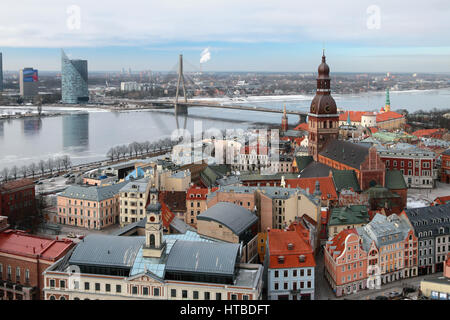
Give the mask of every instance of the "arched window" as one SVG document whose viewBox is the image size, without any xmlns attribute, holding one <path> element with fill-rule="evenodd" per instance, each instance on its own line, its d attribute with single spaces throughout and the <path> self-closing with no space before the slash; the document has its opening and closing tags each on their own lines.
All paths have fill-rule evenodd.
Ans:
<svg viewBox="0 0 450 320">
<path fill-rule="evenodd" d="M 52 295 L 52 297 L 51 295 L 49 299 L 52 300 L 56 300 L 55 296 Z"/>
<path fill-rule="evenodd" d="M 155 246 L 155 237 L 152 233 L 150 236 L 150 246 Z"/>
<path fill-rule="evenodd" d="M 61 295 L 60 300 L 66 300 L 66 299 L 63 295 L 62 297 Z"/>
</svg>

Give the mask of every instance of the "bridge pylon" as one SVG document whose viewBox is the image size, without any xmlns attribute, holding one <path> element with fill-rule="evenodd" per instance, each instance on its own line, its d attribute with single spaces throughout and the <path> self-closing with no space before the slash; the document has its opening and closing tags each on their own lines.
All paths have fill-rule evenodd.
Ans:
<svg viewBox="0 0 450 320">
<path fill-rule="evenodd" d="M 175 115 L 183 114 L 187 114 L 188 112 L 187 108 L 188 109 L 186 105 L 182 106 L 178 105 L 178 102 L 180 90 L 180 84 L 182 84 L 183 94 L 184 98 L 184 102 L 187 103 L 187 97 L 186 92 L 185 81 L 183 73 L 183 55 L 181 54 L 179 55 L 178 74 L 178 78 L 176 90 L 176 94 L 174 106 L 175 106 Z"/>
</svg>

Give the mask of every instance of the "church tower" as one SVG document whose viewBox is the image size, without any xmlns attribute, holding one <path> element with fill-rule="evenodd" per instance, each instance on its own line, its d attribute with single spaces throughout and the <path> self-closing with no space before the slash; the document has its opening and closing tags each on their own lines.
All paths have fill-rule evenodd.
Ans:
<svg viewBox="0 0 450 320">
<path fill-rule="evenodd" d="M 326 62 L 326 58 L 323 51 L 322 62 L 318 68 L 317 89 L 316 94 L 311 103 L 310 110 L 308 117 L 308 129 L 309 133 L 308 138 L 308 149 L 309 155 L 313 156 L 314 160 L 318 162 L 318 155 L 329 141 L 334 139 L 338 139 L 339 129 L 339 116 L 337 113 L 337 107 L 335 101 L 331 95 L 329 74 L 330 70 Z"/>
<path fill-rule="evenodd" d="M 389 112 L 390 110 L 390 103 L 389 88 L 386 88 L 386 100 L 384 110 L 385 112 Z"/>
<path fill-rule="evenodd" d="M 282 132 L 286 132 L 288 129 L 288 120 L 286 112 L 286 105 L 284 105 L 284 109 L 282 119 L 281 126 L 281 130 Z"/>
<path fill-rule="evenodd" d="M 165 250 L 166 244 L 163 237 L 163 233 L 162 214 L 161 205 L 158 200 L 158 190 L 153 186 L 150 190 L 150 202 L 146 209 L 146 213 L 147 219 L 145 227 L 145 239 L 146 237 L 145 245 L 143 248 L 143 256 L 149 258 L 160 258 L 163 254 Z"/>
</svg>

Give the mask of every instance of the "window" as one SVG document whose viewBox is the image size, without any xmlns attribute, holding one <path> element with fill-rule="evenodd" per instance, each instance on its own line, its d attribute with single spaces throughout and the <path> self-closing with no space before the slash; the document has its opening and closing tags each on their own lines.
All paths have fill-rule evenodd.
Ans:
<svg viewBox="0 0 450 320">
<path fill-rule="evenodd" d="M 199 292 L 197 291 L 193 291 L 193 299 L 198 299 L 199 297 Z"/>
<path fill-rule="evenodd" d="M 132 294 L 137 294 L 138 293 L 138 289 L 137 286 L 133 286 L 132 289 Z"/>
<path fill-rule="evenodd" d="M 308 269 L 307 271 L 307 275 L 310 276 L 311 276 L 312 272 L 311 269 Z"/>
<path fill-rule="evenodd" d="M 237 300 L 237 295 L 236 294 L 232 294 L 231 296 L 231 300 Z"/>
<path fill-rule="evenodd" d="M 288 272 L 286 269 L 284 272 L 284 276 L 285 278 L 288 277 Z"/>
<path fill-rule="evenodd" d="M 25 282 L 28 283 L 30 279 L 30 274 L 29 269 L 26 269 L 25 276 Z M 0 276 L 2 272 L 1 264 L 0 267 Z"/>
<path fill-rule="evenodd" d="M 121 285 L 116 285 L 116 293 L 121 293 Z"/>
<path fill-rule="evenodd" d="M 90 288 L 90 286 L 89 282 L 85 282 L 84 285 L 85 283 L 85 290 L 89 290 Z"/>
<path fill-rule="evenodd" d="M 143 295 L 148 295 L 149 294 L 149 290 L 148 287 L 144 287 L 143 290 Z"/>
<path fill-rule="evenodd" d="M 182 298 L 188 298 L 188 295 L 187 290 L 182 290 Z"/>
<path fill-rule="evenodd" d="M 159 296 L 160 294 L 160 289 L 158 288 L 154 288 L 153 293 L 154 296 Z"/>
<path fill-rule="evenodd" d="M 60 288 L 64 289 L 65 287 L 65 281 L 64 280 L 60 280 Z"/>
<path fill-rule="evenodd" d="M 176 297 L 176 289 L 171 289 L 171 297 Z"/>
<path fill-rule="evenodd" d="M 277 278 L 279 277 L 279 271 L 276 270 L 274 273 L 274 277 Z"/>
<path fill-rule="evenodd" d="M 222 298 L 221 297 L 221 293 L 216 293 L 216 300 L 221 300 Z"/>
<path fill-rule="evenodd" d="M 96 291 L 100 291 L 100 283 L 95 283 L 95 289 Z"/>
<path fill-rule="evenodd" d="M 53 288 L 55 287 L 55 280 L 51 279 L 50 282 L 50 287 Z"/>
<path fill-rule="evenodd" d="M 279 288 L 279 284 L 278 283 L 274 283 L 274 290 L 278 290 Z"/>
<path fill-rule="evenodd" d="M 110 292 L 111 290 L 111 285 L 109 284 L 105 284 L 105 290 L 106 292 Z"/>
<path fill-rule="evenodd" d="M 210 292 L 204 292 L 204 300 L 210 300 Z"/>
</svg>

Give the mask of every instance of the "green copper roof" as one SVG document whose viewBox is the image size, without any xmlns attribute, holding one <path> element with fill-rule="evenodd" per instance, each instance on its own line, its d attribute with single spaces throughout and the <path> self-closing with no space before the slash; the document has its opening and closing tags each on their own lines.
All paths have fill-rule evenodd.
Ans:
<svg viewBox="0 0 450 320">
<path fill-rule="evenodd" d="M 398 170 L 386 170 L 386 179 L 385 177 L 386 183 L 386 188 L 391 189 L 389 190 L 395 189 L 393 190 L 400 189 L 406 189 L 407 187 L 403 174 Z"/>
<path fill-rule="evenodd" d="M 328 226 L 344 225 L 368 223 L 370 219 L 369 220 L 369 216 L 367 206 L 363 205 L 351 205 L 353 206 L 335 208 L 332 210 L 328 224 Z"/>
<path fill-rule="evenodd" d="M 298 170 L 300 172 L 309 164 L 314 161 L 312 156 L 298 156 L 296 157 L 295 158 Z"/>
<path fill-rule="evenodd" d="M 339 193 L 342 189 L 348 189 L 352 188 L 354 192 L 361 192 L 361 191 L 356 174 L 354 170 L 337 170 L 333 169 L 332 171 L 332 175 L 334 183 L 336 187 L 336 189 Z"/>
<path fill-rule="evenodd" d="M 390 107 L 390 99 L 389 92 L 389 88 L 386 88 L 386 105 L 389 105 Z"/>
</svg>

